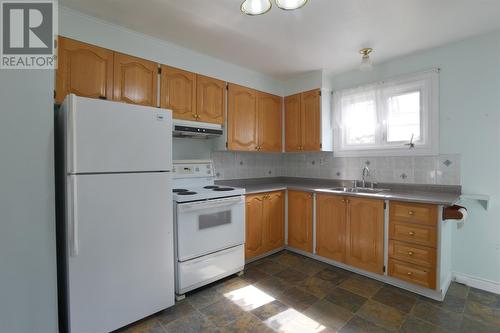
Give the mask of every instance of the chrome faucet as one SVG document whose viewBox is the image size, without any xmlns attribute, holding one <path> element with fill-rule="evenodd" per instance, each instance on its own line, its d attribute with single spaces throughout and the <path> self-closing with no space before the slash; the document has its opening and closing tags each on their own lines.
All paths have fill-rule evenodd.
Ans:
<svg viewBox="0 0 500 333">
<path fill-rule="evenodd" d="M 366 178 L 370 176 L 370 171 L 367 165 L 365 165 L 362 170 L 362 187 L 365 188 L 366 182 Z"/>
</svg>

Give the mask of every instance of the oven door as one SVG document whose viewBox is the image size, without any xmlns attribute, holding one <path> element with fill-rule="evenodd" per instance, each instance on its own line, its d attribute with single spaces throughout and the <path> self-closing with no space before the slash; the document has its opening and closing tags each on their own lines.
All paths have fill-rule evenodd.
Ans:
<svg viewBox="0 0 500 333">
<path fill-rule="evenodd" d="M 244 243 L 245 223 L 245 201 L 244 196 L 232 197 L 195 202 L 181 203 L 177 204 L 177 221 L 176 225 L 177 237 L 177 258 L 180 262 L 208 254 Z"/>
</svg>

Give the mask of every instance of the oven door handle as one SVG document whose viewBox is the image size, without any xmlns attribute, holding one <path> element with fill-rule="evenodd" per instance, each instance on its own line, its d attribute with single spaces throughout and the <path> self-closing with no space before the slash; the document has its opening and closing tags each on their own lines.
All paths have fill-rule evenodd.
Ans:
<svg viewBox="0 0 500 333">
<path fill-rule="evenodd" d="M 237 196 L 239 197 L 234 197 L 223 199 L 218 199 L 210 200 L 199 202 L 184 203 L 178 204 L 178 208 L 179 212 L 184 212 L 195 211 L 208 208 L 210 209 L 236 205 L 239 204 L 244 204 L 244 196 Z"/>
</svg>

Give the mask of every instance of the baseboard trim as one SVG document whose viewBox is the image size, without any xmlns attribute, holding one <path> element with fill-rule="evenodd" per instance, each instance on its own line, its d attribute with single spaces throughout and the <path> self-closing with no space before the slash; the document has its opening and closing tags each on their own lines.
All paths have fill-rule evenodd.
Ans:
<svg viewBox="0 0 500 333">
<path fill-rule="evenodd" d="M 453 278 L 456 282 L 467 285 L 467 286 L 479 289 L 496 294 L 500 294 L 500 283 L 493 281 L 456 272 L 453 272 Z"/>
</svg>

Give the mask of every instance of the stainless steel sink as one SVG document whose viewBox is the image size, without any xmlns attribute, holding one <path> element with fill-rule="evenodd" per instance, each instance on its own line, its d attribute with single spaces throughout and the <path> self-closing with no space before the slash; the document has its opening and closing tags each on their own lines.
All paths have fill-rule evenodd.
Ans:
<svg viewBox="0 0 500 333">
<path fill-rule="evenodd" d="M 329 190 L 340 192 L 351 192 L 349 191 L 353 188 L 343 187 L 334 187 L 336 188 L 332 188 Z"/>
<path fill-rule="evenodd" d="M 366 188 L 358 187 L 354 188 L 350 187 L 335 187 L 330 189 L 332 191 L 350 193 L 358 193 L 375 194 L 386 191 L 388 191 L 388 189 L 378 188 Z"/>
</svg>

